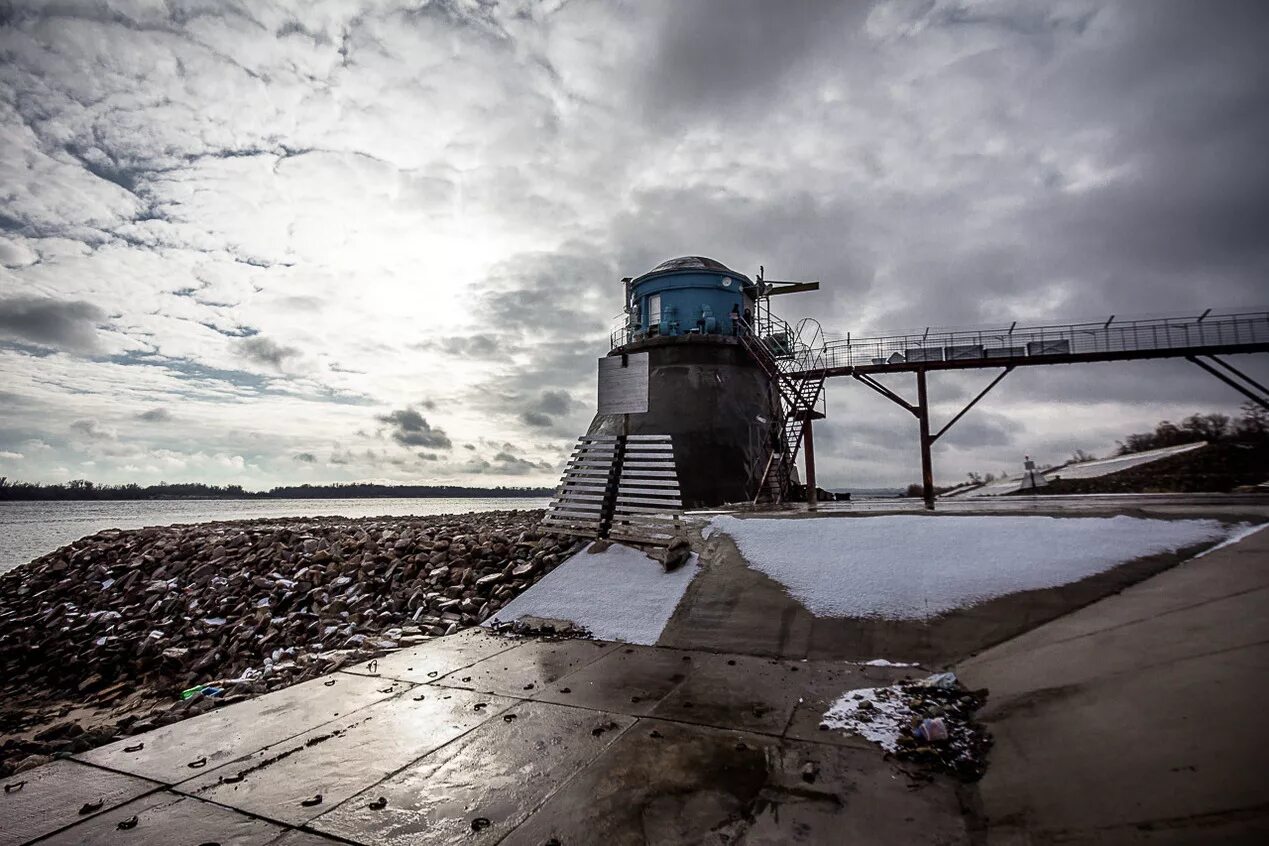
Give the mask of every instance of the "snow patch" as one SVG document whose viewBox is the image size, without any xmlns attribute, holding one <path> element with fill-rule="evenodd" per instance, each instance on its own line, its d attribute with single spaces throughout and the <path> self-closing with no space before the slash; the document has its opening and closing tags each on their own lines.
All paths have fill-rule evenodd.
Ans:
<svg viewBox="0 0 1269 846">
<path fill-rule="evenodd" d="M 856 662 L 861 666 L 888 667 L 905 668 L 919 666 L 915 663 L 896 662 L 881 658 L 860 662 Z"/>
<path fill-rule="evenodd" d="M 1080 479 L 1097 478 L 1203 448 L 1208 444 L 1204 441 L 1190 443 L 1134 453 L 1103 459 L 1069 464 L 1045 471 L 1046 479 Z"/>
<path fill-rule="evenodd" d="M 1253 524 L 1241 524 L 1235 527 L 1235 531 L 1226 539 L 1220 543 L 1205 550 L 1196 555 L 1192 560 L 1196 560 L 1216 551 L 1237 543 L 1269 526 L 1269 523 Z"/>
<path fill-rule="evenodd" d="M 821 724 L 829 729 L 843 729 L 877 743 L 890 753 L 897 750 L 901 729 L 912 724 L 918 715 L 912 710 L 897 687 L 880 687 L 859 689 L 847 692 L 835 702 L 823 716 Z"/>
<path fill-rule="evenodd" d="M 1156 520 L 1131 517 L 953 516 L 888 515 L 872 517 L 828 517 L 795 520 L 717 516 L 710 523 L 733 538 L 749 565 L 783 584 L 809 610 L 818 616 L 925 619 L 1012 593 L 1067 584 L 1141 557 L 1224 539 L 1231 531 L 1216 520 Z"/>
<path fill-rule="evenodd" d="M 600 639 L 648 645 L 656 643 L 691 581 L 699 570 L 698 558 L 694 553 L 687 563 L 670 573 L 664 572 L 660 563 L 630 546 L 615 545 L 596 555 L 584 549 L 562 564 L 483 623 L 486 627 L 496 623 L 508 623 L 527 617 L 569 621 Z"/>
</svg>

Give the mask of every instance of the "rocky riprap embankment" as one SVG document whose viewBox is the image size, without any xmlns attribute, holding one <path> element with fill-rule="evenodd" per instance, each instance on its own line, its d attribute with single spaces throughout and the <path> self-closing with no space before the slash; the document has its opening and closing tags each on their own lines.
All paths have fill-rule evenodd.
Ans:
<svg viewBox="0 0 1269 846">
<path fill-rule="evenodd" d="M 481 622 L 561 562 L 572 544 L 567 540 L 538 533 L 542 511 L 513 511 L 415 518 L 312 518 L 191 525 L 99 532 L 0 577 L 0 731 L 0 775 L 33 756 L 76 751 L 336 669 L 351 662 Z M 223 693 L 180 700 L 180 691 L 199 684 L 216 684 Z M 78 711 L 83 705 L 119 718 L 95 725 Z"/>
</svg>

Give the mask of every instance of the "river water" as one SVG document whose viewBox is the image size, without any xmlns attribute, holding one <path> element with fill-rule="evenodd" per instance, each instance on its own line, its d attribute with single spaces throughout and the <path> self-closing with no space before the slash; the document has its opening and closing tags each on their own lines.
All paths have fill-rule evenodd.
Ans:
<svg viewBox="0 0 1269 846">
<path fill-rule="evenodd" d="M 0 502 L 0 574 L 87 535 L 111 528 L 125 529 L 186 523 L 264 518 L 310 516 L 370 517 L 383 516 L 416 516 L 483 511 L 545 508 L 548 498 L 403 498 L 206 500 L 23 502 Z"/>
</svg>

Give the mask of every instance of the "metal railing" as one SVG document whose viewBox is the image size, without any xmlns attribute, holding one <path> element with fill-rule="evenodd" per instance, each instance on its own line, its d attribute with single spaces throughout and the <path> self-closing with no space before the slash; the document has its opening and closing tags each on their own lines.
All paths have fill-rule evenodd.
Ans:
<svg viewBox="0 0 1269 846">
<path fill-rule="evenodd" d="M 1209 312 L 1196 316 L 1122 320 L 1112 317 L 1106 321 L 1021 327 L 1017 326 L 973 329 L 929 330 L 919 333 L 863 338 L 848 337 L 827 342 L 821 367 L 828 370 L 941 362 L 1005 362 L 1066 356 L 1131 354 L 1170 351 L 1180 353 L 1208 348 L 1269 345 L 1269 310 L 1217 315 Z"/>
<path fill-rule="evenodd" d="M 742 331 L 749 331 L 764 344 L 782 372 L 793 373 L 824 368 L 826 362 L 825 356 L 826 344 L 821 326 L 814 318 L 802 318 L 795 327 L 767 310 L 763 309 L 756 315 L 752 324 L 746 324 L 742 321 Z"/>
<path fill-rule="evenodd" d="M 638 339 L 637 335 L 641 335 L 641 332 L 637 333 L 635 329 L 629 326 L 627 317 L 623 315 L 614 322 L 614 327 L 610 334 L 610 345 L 609 349 L 612 350 L 630 343 Z"/>
</svg>

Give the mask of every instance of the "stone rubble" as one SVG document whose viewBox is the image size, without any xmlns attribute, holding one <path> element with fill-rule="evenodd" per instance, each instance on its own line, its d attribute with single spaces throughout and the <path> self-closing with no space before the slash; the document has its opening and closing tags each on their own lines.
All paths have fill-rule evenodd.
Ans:
<svg viewBox="0 0 1269 846">
<path fill-rule="evenodd" d="M 0 777 L 41 763 L 54 753 L 71 754 L 248 697 L 334 671 L 343 666 L 480 623 L 565 560 L 574 543 L 538 532 L 543 512 L 526 510 L 407 518 L 292 518 L 102 531 L 0 576 L 0 739 Z M 85 708 L 121 718 L 85 729 Z M 196 692 L 181 700 L 181 692 L 202 685 L 224 688 L 219 696 Z"/>
<path fill-rule="evenodd" d="M 927 772 L 943 772 L 966 782 L 977 781 L 984 773 L 993 739 L 986 727 L 976 720 L 975 712 L 985 704 L 988 694 L 987 689 L 971 691 L 964 688 L 951 673 L 941 673 L 922 680 L 905 679 L 890 686 L 849 691 L 832 705 L 820 725 L 821 730 L 844 729 L 878 743 L 885 751 L 886 756 L 921 765 Z"/>
</svg>

